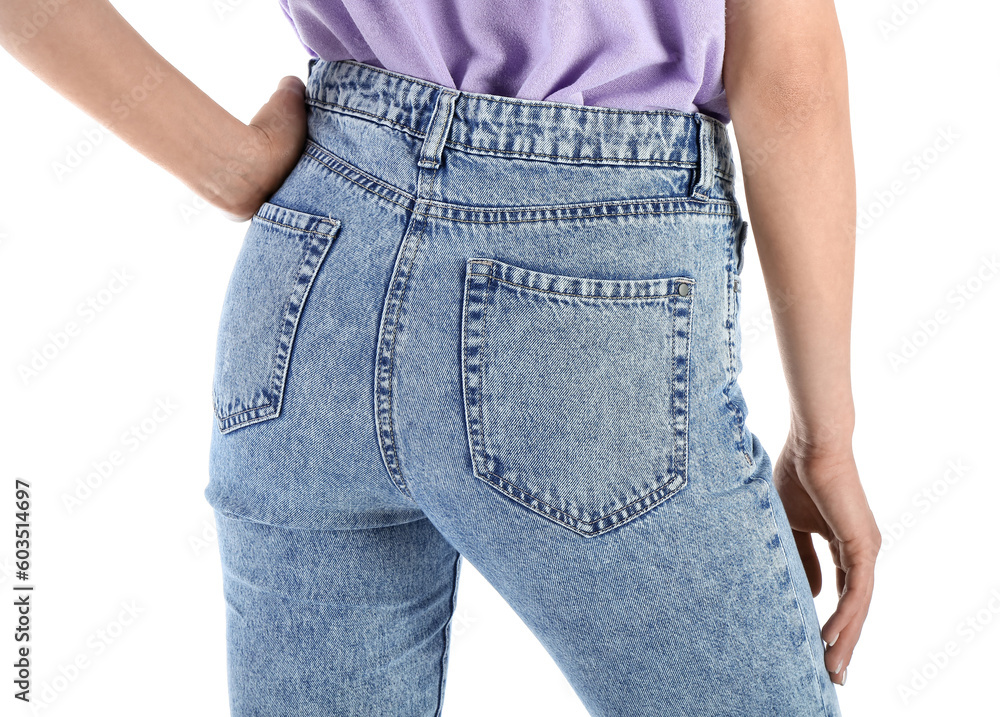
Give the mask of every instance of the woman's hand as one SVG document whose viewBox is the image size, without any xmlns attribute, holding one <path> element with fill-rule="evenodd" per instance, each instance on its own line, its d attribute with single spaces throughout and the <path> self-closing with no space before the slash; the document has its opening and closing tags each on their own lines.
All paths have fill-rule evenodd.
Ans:
<svg viewBox="0 0 1000 717">
<path fill-rule="evenodd" d="M 307 125 L 303 83 L 297 76 L 285 76 L 272 96 L 245 127 L 245 132 L 234 135 L 227 155 L 232 157 L 221 170 L 211 173 L 205 184 L 205 199 L 222 210 L 226 217 L 235 221 L 244 221 L 252 217 L 259 207 L 280 187 L 300 158 L 307 134 Z"/>
<path fill-rule="evenodd" d="M 862 489 L 851 446 L 855 418 L 850 373 L 850 347 L 857 209 L 845 51 L 833 0 L 729 0 L 726 5 L 726 34 L 723 78 L 740 153 L 751 226 L 771 306 L 775 334 L 788 387 L 792 431 L 774 466 L 774 482 L 787 513 L 814 595 L 820 590 L 820 569 L 810 533 L 819 533 L 829 542 L 837 572 L 838 606 L 821 631 L 828 646 L 824 661 L 835 682 L 842 683 L 869 607 L 874 581 L 874 565 L 881 538 Z"/>
<path fill-rule="evenodd" d="M 873 591 L 875 562 L 881 543 L 881 536 L 865 496 L 850 445 L 835 448 L 819 449 L 796 438 L 793 431 L 775 462 L 773 480 L 786 512 L 814 597 L 819 594 L 821 587 L 820 565 L 813 545 L 811 533 L 818 533 L 828 542 L 836 569 L 836 581 L 839 601 L 836 609 L 820 632 L 827 643 L 825 663 L 833 681 L 844 684 L 846 672 L 868 611 Z"/>
<path fill-rule="evenodd" d="M 174 67 L 140 36 L 108 0 L 93 0 L 83 3 L 52 3 L 53 13 L 39 30 L 34 23 L 38 13 L 37 0 L 4 0 L 0 5 L 0 45 L 39 78 L 139 152 L 171 173 L 201 198 L 220 209 L 230 220 L 245 221 L 276 191 L 294 168 L 304 146 L 307 128 L 303 81 L 295 76 L 283 77 L 274 93 L 248 125 L 231 115 Z M 38 33 L 24 37 L 22 28 L 36 28 Z"/>
</svg>

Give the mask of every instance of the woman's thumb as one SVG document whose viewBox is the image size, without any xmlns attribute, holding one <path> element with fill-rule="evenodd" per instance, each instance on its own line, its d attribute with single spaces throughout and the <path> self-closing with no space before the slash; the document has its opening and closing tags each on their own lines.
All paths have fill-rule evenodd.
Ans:
<svg viewBox="0 0 1000 717">
<path fill-rule="evenodd" d="M 277 91 L 282 90 L 290 90 L 296 92 L 300 95 L 304 95 L 305 86 L 302 80 L 297 76 L 293 75 L 289 75 L 284 77 L 279 81 Z"/>
<path fill-rule="evenodd" d="M 251 120 L 250 124 L 264 131 L 272 146 L 276 145 L 282 155 L 289 151 L 295 152 L 299 149 L 306 131 L 306 122 L 304 96 L 305 86 L 301 79 L 293 75 L 282 77 L 268 101 Z"/>
</svg>

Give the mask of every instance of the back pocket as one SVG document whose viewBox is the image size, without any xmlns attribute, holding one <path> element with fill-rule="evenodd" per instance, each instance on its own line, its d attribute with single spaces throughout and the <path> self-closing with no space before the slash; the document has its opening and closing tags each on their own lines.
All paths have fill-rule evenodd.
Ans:
<svg viewBox="0 0 1000 717">
<path fill-rule="evenodd" d="M 684 276 L 642 279 L 591 279 L 544 273 L 487 258 L 469 258 L 466 262 L 462 332 L 462 368 L 467 431 L 476 476 L 528 508 L 584 536 L 597 536 L 645 513 L 687 485 L 689 361 L 694 280 Z"/>
<path fill-rule="evenodd" d="M 340 228 L 340 222 L 333 218 L 290 209 L 266 201 L 252 218 L 230 277 L 219 324 L 212 394 L 214 410 L 220 432 L 227 433 L 244 426 L 277 417 L 280 411 L 291 351 L 298 323 L 314 279 Z"/>
</svg>

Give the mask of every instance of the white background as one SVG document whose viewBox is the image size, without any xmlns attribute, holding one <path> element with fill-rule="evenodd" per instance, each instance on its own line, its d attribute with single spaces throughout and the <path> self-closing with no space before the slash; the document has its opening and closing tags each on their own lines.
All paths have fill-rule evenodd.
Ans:
<svg viewBox="0 0 1000 717">
<path fill-rule="evenodd" d="M 210 507 L 204 500 L 211 419 L 210 390 L 217 323 L 227 279 L 246 227 L 203 208 L 184 185 L 104 129 L 5 54 L 0 53 L 4 111 L 0 115 L 0 429 L 0 511 L 12 526 L 14 477 L 29 479 L 33 488 L 33 693 L 50 701 L 40 712 L 55 715 L 228 715 L 221 574 Z M 1000 485 L 997 467 L 1000 275 L 976 272 L 1000 252 L 997 222 L 997 5 L 985 2 L 856 0 L 837 3 L 848 56 L 859 209 L 853 364 L 857 416 L 855 454 L 884 538 L 872 608 L 844 688 L 837 688 L 845 716 L 996 715 L 995 680 L 1000 657 L 1000 575 L 995 528 Z M 236 117 L 247 123 L 287 73 L 305 77 L 307 56 L 275 2 L 185 0 L 163 3 L 118 0 L 113 4 L 160 53 Z M 511 714 L 584 716 L 584 710 L 553 662 L 494 590 L 465 561 L 454 627 L 445 716 Z M 749 425 L 775 458 L 787 431 L 786 394 L 752 236 L 744 270 L 744 391 L 750 408 Z M 132 279 L 37 375 L 25 381 L 18 370 L 77 314 L 77 306 L 109 285 L 116 270 Z M 7 526 L 0 541 L 3 714 L 30 714 L 11 698 L 13 538 Z M 87 498 L 69 508 L 65 500 L 85 475 L 117 448 L 126 458 Z M 817 541 L 826 581 L 816 606 L 824 622 L 834 605 L 833 573 L 826 546 Z M 149 430 L 135 451 L 121 442 L 120 434 L 145 421 Z M 91 151 L 69 172 L 59 177 L 55 165 L 89 143 Z M 158 400 L 176 406 L 164 421 L 151 421 Z M 903 364 L 891 362 L 909 340 L 915 347 Z M 955 301 L 958 286 L 966 286 L 970 299 Z M 139 614 L 120 622 L 126 603 Z M 80 655 L 90 660 L 83 670 L 71 667 Z"/>
</svg>

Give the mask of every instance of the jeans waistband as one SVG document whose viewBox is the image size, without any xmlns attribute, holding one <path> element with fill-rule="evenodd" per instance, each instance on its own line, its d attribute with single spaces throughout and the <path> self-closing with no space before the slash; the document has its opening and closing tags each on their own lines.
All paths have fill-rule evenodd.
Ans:
<svg viewBox="0 0 1000 717">
<path fill-rule="evenodd" d="M 426 137 L 420 164 L 436 168 L 444 146 L 519 158 L 580 163 L 687 167 L 694 170 L 690 196 L 707 199 L 708 190 L 717 175 L 727 179 L 733 178 L 734 168 L 726 125 L 708 115 L 670 110 L 631 110 L 516 98 L 459 90 L 352 60 L 329 61 L 311 57 L 306 89 L 307 102 L 393 126 Z"/>
</svg>

